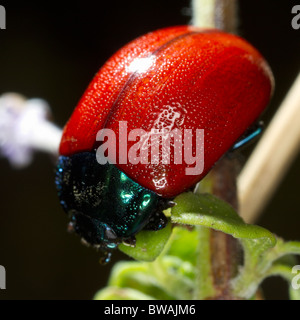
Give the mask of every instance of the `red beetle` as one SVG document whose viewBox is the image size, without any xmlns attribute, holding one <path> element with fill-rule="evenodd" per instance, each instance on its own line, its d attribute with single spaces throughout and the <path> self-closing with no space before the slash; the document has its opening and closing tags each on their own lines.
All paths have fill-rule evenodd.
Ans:
<svg viewBox="0 0 300 320">
<path fill-rule="evenodd" d="M 133 41 L 121 49 L 106 62 L 90 84 L 65 127 L 60 146 L 60 155 L 56 180 L 62 205 L 67 212 L 71 212 L 73 228 L 88 242 L 101 247 L 112 248 L 122 241 L 132 242 L 135 233 L 145 227 L 159 223 L 161 228 L 164 220 L 159 212 L 166 206 L 164 199 L 170 199 L 193 186 L 204 177 L 218 159 L 231 148 L 249 126 L 257 119 L 268 103 L 273 89 L 273 76 L 267 63 L 256 49 L 239 37 L 216 30 L 199 29 L 189 26 L 180 26 L 160 30 L 147 34 Z M 144 194 L 139 200 L 135 199 L 138 192 L 129 191 L 132 186 L 122 186 L 122 178 L 136 186 Z"/>
</svg>

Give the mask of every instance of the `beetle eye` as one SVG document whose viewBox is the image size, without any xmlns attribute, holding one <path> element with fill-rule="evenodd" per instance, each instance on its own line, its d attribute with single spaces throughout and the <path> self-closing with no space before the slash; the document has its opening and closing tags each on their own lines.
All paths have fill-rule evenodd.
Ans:
<svg viewBox="0 0 300 320">
<path fill-rule="evenodd" d="M 106 227 L 105 232 L 105 237 L 110 240 L 115 240 L 117 239 L 117 235 L 116 234 L 110 227 Z"/>
<path fill-rule="evenodd" d="M 69 157 L 65 156 L 60 156 L 58 160 L 56 174 L 56 185 L 61 204 L 72 220 L 73 229 L 87 242 L 93 245 L 108 249 L 114 249 L 121 241 L 128 241 L 150 221 L 152 217 L 157 215 L 157 209 L 162 200 L 157 194 L 142 187 L 133 181 L 113 165 L 108 163 L 101 165 L 97 162 L 95 153 L 91 152 L 83 152 Z"/>
</svg>

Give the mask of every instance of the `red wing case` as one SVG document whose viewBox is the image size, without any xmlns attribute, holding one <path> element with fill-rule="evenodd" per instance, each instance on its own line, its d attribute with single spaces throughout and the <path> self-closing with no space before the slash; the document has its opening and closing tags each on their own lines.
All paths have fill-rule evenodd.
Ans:
<svg viewBox="0 0 300 320">
<path fill-rule="evenodd" d="M 60 154 L 69 155 L 95 149 L 98 145 L 96 139 L 98 131 L 105 128 L 112 129 L 116 136 L 116 166 L 136 182 L 164 197 L 172 197 L 190 188 L 203 178 L 215 163 L 259 116 L 268 104 L 273 88 L 273 77 L 268 65 L 259 52 L 244 40 L 236 36 L 215 30 L 204 30 L 186 26 L 158 30 L 138 38 L 124 47 L 108 60 L 95 77 L 84 94 L 65 127 L 60 147 Z M 132 164 L 128 158 L 126 163 L 119 163 L 119 139 L 124 142 L 124 133 L 119 134 L 120 121 L 127 126 L 127 135 L 135 129 L 143 129 L 148 148 L 150 131 L 181 133 L 183 148 L 181 149 L 182 163 L 178 163 L 178 136 L 170 139 L 169 157 L 162 142 L 165 136 L 153 140 L 156 145 L 151 144 L 147 161 Z M 187 174 L 187 169 L 197 166 L 197 157 L 204 160 L 199 174 Z M 201 154 L 196 149 L 196 129 L 203 131 Z M 137 141 L 143 141 L 143 136 L 133 141 L 127 141 L 127 150 L 135 150 Z M 195 158 L 195 163 L 186 163 L 187 154 Z M 192 132 L 192 136 L 183 135 L 187 132 Z M 156 152 L 151 154 L 152 147 Z"/>
</svg>

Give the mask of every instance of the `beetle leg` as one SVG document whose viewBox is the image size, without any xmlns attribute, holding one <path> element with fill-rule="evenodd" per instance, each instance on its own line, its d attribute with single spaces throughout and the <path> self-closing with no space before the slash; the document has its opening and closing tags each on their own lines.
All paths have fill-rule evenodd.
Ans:
<svg viewBox="0 0 300 320">
<path fill-rule="evenodd" d="M 167 224 L 168 220 L 166 216 L 160 211 L 157 211 L 156 213 L 151 216 L 148 222 L 144 228 L 142 229 L 144 230 L 153 231 L 157 231 L 163 229 Z"/>
<path fill-rule="evenodd" d="M 248 145 L 256 140 L 261 134 L 263 132 L 264 124 L 262 121 L 260 121 L 245 132 L 245 133 L 233 146 L 230 151 L 232 152 L 241 148 Z"/>
<path fill-rule="evenodd" d="M 135 247 L 136 245 L 136 239 L 133 235 L 132 237 L 125 239 L 123 239 L 122 243 L 126 246 Z"/>
<path fill-rule="evenodd" d="M 104 265 L 110 262 L 112 254 L 110 251 L 101 251 L 101 256 L 99 261 L 101 265 Z"/>
<path fill-rule="evenodd" d="M 74 223 L 73 222 L 69 222 L 68 226 L 67 227 L 67 231 L 70 233 L 74 233 L 75 231 Z"/>
</svg>

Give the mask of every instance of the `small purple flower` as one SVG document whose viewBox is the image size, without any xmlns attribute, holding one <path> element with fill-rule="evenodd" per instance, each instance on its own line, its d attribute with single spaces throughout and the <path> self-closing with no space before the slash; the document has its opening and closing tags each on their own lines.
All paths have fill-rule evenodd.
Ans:
<svg viewBox="0 0 300 320">
<path fill-rule="evenodd" d="M 62 130 L 56 126 L 47 119 L 50 113 L 50 109 L 46 101 L 36 98 L 27 100 L 21 95 L 13 93 L 8 93 L 0 96 L 0 155 L 7 157 L 13 166 L 19 168 L 24 167 L 30 164 L 32 160 L 34 150 L 38 150 L 48 152 L 52 154 L 57 154 L 62 132 Z"/>
</svg>

